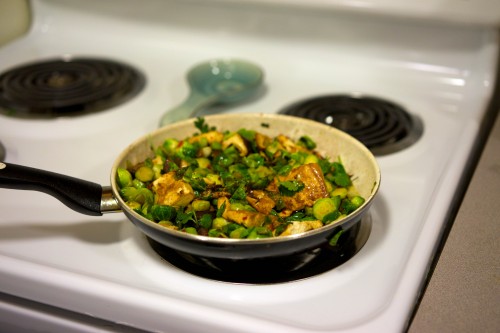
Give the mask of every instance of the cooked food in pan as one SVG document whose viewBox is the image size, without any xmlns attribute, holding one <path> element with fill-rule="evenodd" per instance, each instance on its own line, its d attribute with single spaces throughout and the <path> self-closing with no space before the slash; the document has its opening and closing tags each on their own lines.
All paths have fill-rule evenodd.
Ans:
<svg viewBox="0 0 500 333">
<path fill-rule="evenodd" d="M 295 141 L 282 134 L 270 137 L 256 131 L 243 128 L 236 131 L 226 131 L 209 126 L 202 117 L 195 121 L 197 132 L 180 140 L 176 138 L 168 138 L 160 145 L 152 148 L 152 156 L 139 163 L 117 169 L 117 180 L 121 196 L 128 206 L 141 215 L 167 228 L 200 235 L 223 238 L 253 239 L 284 236 L 301 233 L 328 225 L 353 212 L 366 201 L 353 186 L 351 176 L 345 171 L 340 155 L 334 161 L 316 151 L 316 143 L 308 136 L 303 136 Z"/>
</svg>

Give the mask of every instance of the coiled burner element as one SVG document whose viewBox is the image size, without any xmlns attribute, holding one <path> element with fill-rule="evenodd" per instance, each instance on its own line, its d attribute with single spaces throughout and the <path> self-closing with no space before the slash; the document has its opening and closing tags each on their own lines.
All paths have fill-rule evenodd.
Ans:
<svg viewBox="0 0 500 333">
<path fill-rule="evenodd" d="M 75 58 L 70 60 L 57 59 L 27 64 L 10 69 L 0 75 L 0 112 L 14 117 L 43 118 L 50 118 L 62 116 L 72 116 L 102 111 L 125 102 L 140 92 L 144 86 L 145 80 L 142 74 L 135 69 L 120 62 L 102 59 L 86 58 Z"/>
<path fill-rule="evenodd" d="M 297 102 L 283 109 L 279 113 L 310 119 L 324 123 L 346 132 L 359 140 L 376 155 L 384 155 L 401 150 L 411 145 L 419 139 L 423 132 L 423 125 L 420 119 L 404 110 L 401 106 L 386 100 L 370 97 L 357 97 L 346 95 L 327 95 L 313 98 Z"/>
</svg>

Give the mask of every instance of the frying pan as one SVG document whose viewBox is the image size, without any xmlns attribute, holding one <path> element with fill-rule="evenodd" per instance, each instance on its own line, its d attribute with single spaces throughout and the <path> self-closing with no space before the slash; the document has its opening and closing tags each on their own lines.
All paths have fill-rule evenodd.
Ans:
<svg viewBox="0 0 500 333">
<path fill-rule="evenodd" d="M 189 119 L 169 125 L 143 136 L 131 144 L 118 156 L 111 169 L 111 186 L 105 186 L 84 180 L 38 169 L 8 163 L 0 161 L 0 188 L 42 191 L 53 196 L 75 211 L 89 215 L 100 215 L 104 213 L 122 211 L 133 224 L 149 238 L 169 248 L 191 256 L 236 260 L 281 257 L 308 251 L 324 244 L 341 228 L 347 229 L 359 222 L 372 204 L 380 185 L 380 171 L 377 163 L 371 152 L 357 140 L 344 132 L 318 122 L 290 116 L 274 114 L 246 113 L 245 114 L 215 115 L 205 117 L 205 122 L 219 130 L 237 131 L 241 128 L 252 129 L 272 137 L 282 133 L 296 140 L 304 135 L 310 136 L 317 144 L 317 151 L 333 159 L 341 158 L 347 172 L 353 176 L 353 183 L 360 195 L 366 199 L 364 204 L 348 216 L 324 227 L 303 233 L 288 236 L 258 239 L 231 239 L 194 235 L 166 228 L 141 216 L 127 206 L 120 196 L 116 176 L 117 168 L 142 162 L 153 154 L 151 147 L 159 146 L 166 138 L 183 139 L 196 132 L 193 119 Z"/>
</svg>

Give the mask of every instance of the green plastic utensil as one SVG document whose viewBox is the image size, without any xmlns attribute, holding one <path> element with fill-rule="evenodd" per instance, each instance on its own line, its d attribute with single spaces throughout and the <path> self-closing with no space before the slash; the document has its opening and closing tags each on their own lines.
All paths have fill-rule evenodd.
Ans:
<svg viewBox="0 0 500 333">
<path fill-rule="evenodd" d="M 190 70 L 187 75 L 187 80 L 190 87 L 190 92 L 185 101 L 176 107 L 165 112 L 160 121 L 160 127 L 181 120 L 188 118 L 196 117 L 201 110 L 213 104 L 225 104 L 237 102 L 249 97 L 256 92 L 258 88 L 262 83 L 264 75 L 262 69 L 256 65 L 246 61 L 230 59 L 226 60 L 222 59 L 216 59 L 197 65 Z"/>
</svg>

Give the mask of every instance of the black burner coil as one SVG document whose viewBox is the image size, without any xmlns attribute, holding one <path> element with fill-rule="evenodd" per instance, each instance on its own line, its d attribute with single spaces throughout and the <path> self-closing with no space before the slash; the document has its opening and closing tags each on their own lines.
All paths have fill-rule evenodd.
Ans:
<svg viewBox="0 0 500 333">
<path fill-rule="evenodd" d="M 355 97 L 348 95 L 329 95 L 309 99 L 297 102 L 283 109 L 279 113 L 310 119 L 324 123 L 346 132 L 359 140 L 376 155 L 384 155 L 401 150 L 416 142 L 423 132 L 422 122 L 415 116 L 409 113 L 400 106 L 387 100 L 370 97 Z"/>
<path fill-rule="evenodd" d="M 125 102 L 137 94 L 143 88 L 145 81 L 144 76 L 137 70 L 123 63 L 105 59 L 83 58 L 76 58 L 67 60 L 59 59 L 30 63 L 13 68 L 0 75 L 0 108 L 2 113 L 16 117 L 47 118 L 78 115 L 105 110 Z"/>
</svg>

